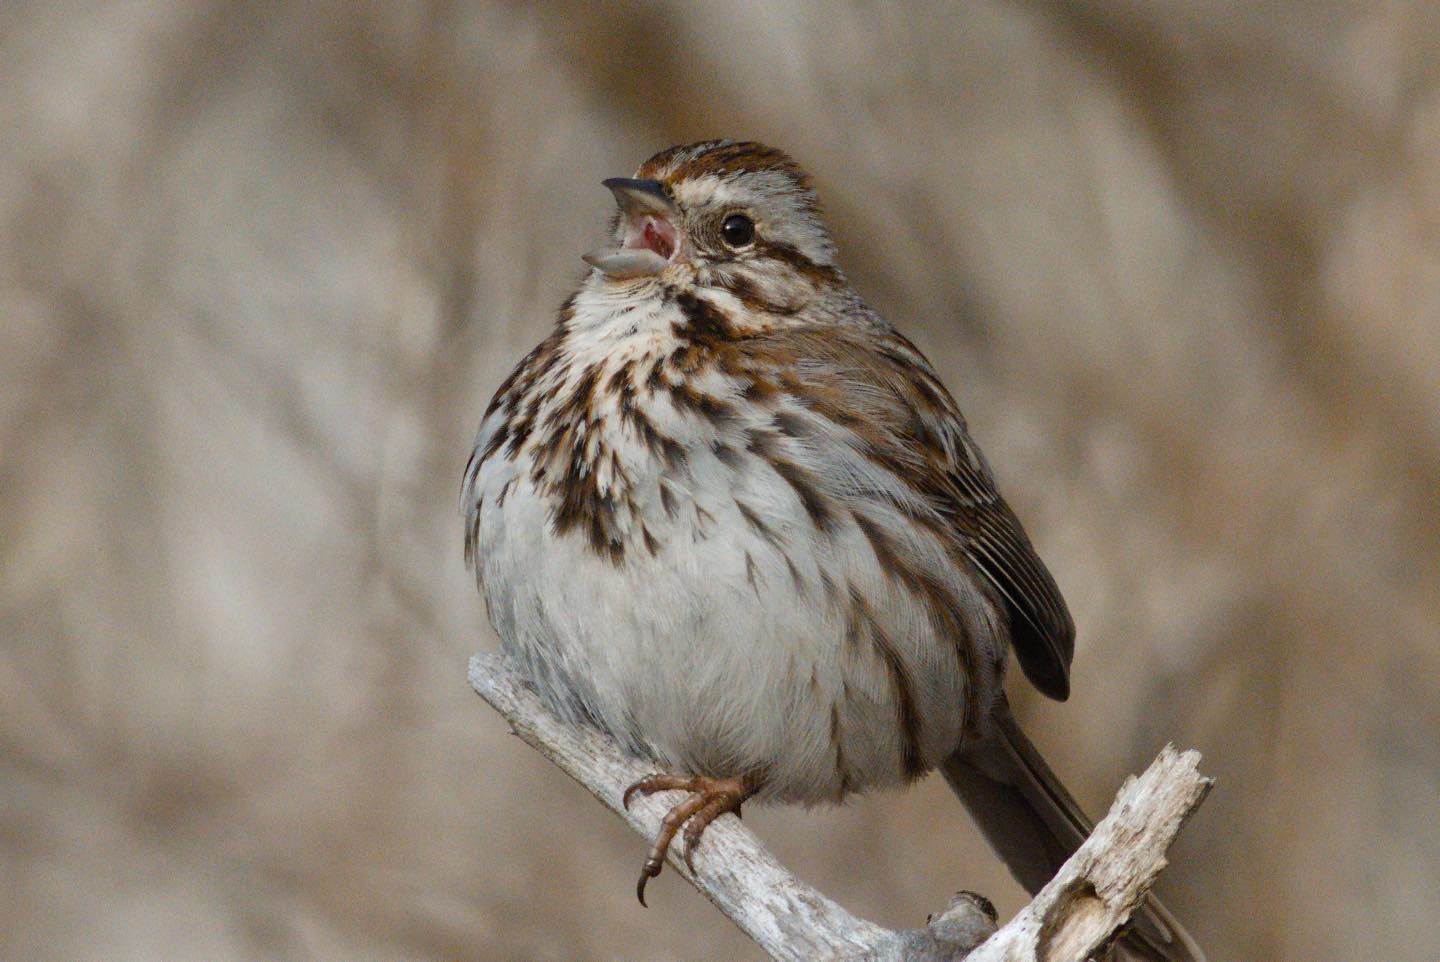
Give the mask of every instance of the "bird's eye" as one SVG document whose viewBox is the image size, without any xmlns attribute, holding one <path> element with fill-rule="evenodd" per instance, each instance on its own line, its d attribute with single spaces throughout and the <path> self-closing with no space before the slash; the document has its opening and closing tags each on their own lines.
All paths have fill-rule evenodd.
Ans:
<svg viewBox="0 0 1440 962">
<path fill-rule="evenodd" d="M 755 227 L 753 221 L 743 214 L 736 213 L 726 217 L 721 226 L 721 234 L 724 241 L 729 247 L 738 248 L 750 243 L 754 239 Z"/>
</svg>

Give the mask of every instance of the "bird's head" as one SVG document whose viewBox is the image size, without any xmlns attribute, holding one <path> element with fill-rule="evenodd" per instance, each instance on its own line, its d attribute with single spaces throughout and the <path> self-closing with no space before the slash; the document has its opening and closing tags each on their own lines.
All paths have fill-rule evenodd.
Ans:
<svg viewBox="0 0 1440 962">
<path fill-rule="evenodd" d="M 835 265 L 835 246 L 821 218 L 808 175 L 785 153 L 758 143 L 717 140 L 670 148 L 644 162 L 633 177 L 604 180 L 620 207 L 614 229 L 615 244 L 584 255 L 598 282 L 640 285 L 659 282 L 676 289 L 718 289 L 782 311 L 808 300 L 807 291 L 844 282 Z"/>
</svg>

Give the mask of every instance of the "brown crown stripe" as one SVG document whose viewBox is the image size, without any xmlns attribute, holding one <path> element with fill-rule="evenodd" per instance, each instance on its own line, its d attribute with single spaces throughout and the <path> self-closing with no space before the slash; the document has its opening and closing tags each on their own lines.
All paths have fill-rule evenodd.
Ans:
<svg viewBox="0 0 1440 962">
<path fill-rule="evenodd" d="M 757 142 L 718 140 L 668 148 L 645 161 L 637 171 L 637 178 L 660 178 L 669 183 L 705 175 L 723 175 L 747 171 L 776 170 L 789 174 L 801 189 L 809 189 L 809 176 L 784 152 Z M 689 155 L 687 159 L 677 164 L 677 158 Z"/>
<path fill-rule="evenodd" d="M 693 176 L 708 174 L 724 174 L 768 170 L 782 171 L 801 182 L 807 177 L 795 161 L 782 151 L 756 142 L 736 142 L 705 151 L 681 167 L 677 173 Z"/>
<path fill-rule="evenodd" d="M 659 152 L 643 162 L 637 170 L 635 176 L 641 179 L 656 179 L 668 168 L 673 158 L 685 150 L 690 149 L 688 145 L 676 145 Z"/>
<path fill-rule="evenodd" d="M 858 644 L 862 631 L 867 635 L 876 653 L 887 670 L 896 699 L 897 719 L 902 750 L 902 774 L 909 781 L 924 775 L 926 767 L 920 746 L 921 742 L 920 722 L 911 680 L 893 641 L 878 623 L 863 596 L 852 586 L 850 590 L 850 604 L 847 616 L 847 632 L 852 644 Z"/>
</svg>

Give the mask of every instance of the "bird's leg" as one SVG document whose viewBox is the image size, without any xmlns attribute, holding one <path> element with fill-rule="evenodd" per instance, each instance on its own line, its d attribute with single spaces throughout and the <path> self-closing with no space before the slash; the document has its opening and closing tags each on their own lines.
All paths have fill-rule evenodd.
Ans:
<svg viewBox="0 0 1440 962">
<path fill-rule="evenodd" d="M 688 797 L 670 809 L 662 821 L 662 825 L 643 867 L 636 891 L 641 904 L 645 906 L 644 891 L 648 880 L 660 874 L 669 845 L 681 827 L 685 825 L 686 861 L 693 873 L 692 853 L 705 829 L 714 819 L 727 812 L 739 813 L 741 804 L 757 790 L 747 778 L 739 777 L 718 779 L 702 776 L 678 776 L 657 774 L 645 777 L 627 788 L 621 801 L 626 809 L 635 795 L 649 795 L 658 791 L 677 790 L 688 792 Z"/>
</svg>

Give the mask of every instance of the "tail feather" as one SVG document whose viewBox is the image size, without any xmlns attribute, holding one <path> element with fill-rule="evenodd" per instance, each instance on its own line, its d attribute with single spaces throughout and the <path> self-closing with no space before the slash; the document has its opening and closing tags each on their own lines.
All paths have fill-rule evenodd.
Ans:
<svg viewBox="0 0 1440 962">
<path fill-rule="evenodd" d="M 997 713 L 993 737 L 981 746 L 968 746 L 942 763 L 942 773 L 982 830 L 984 836 L 1015 877 L 1032 895 L 1045 885 L 1087 837 L 1094 826 L 1005 709 Z M 1152 895 L 1132 918 L 1117 945 L 1120 957 L 1158 962 L 1205 962 L 1204 954 L 1174 918 Z"/>
</svg>

